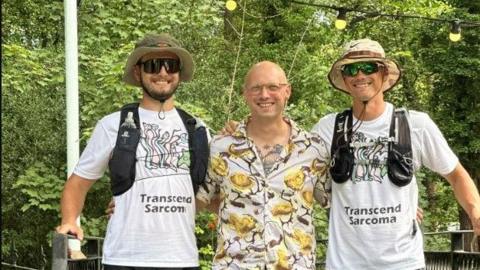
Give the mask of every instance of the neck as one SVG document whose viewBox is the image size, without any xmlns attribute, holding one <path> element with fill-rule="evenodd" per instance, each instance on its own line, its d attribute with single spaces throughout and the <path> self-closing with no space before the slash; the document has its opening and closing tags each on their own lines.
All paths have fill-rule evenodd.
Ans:
<svg viewBox="0 0 480 270">
<path fill-rule="evenodd" d="M 385 101 L 382 99 L 372 99 L 365 105 L 363 101 L 355 100 L 354 99 L 353 106 L 353 113 L 356 118 L 360 120 L 367 121 L 375 119 L 378 117 L 385 111 L 386 105 Z"/>
<path fill-rule="evenodd" d="M 144 95 L 140 103 L 140 106 L 148 110 L 155 111 L 169 111 L 173 109 L 174 107 L 174 98 L 173 96 L 168 99 L 164 102 L 163 103 L 157 100 L 151 98 L 147 95 L 144 94 Z"/>
<path fill-rule="evenodd" d="M 290 125 L 282 118 L 272 121 L 272 119 L 268 119 L 262 120 L 252 117 L 247 124 L 247 133 L 249 137 L 253 140 L 256 145 L 271 144 L 269 145 L 282 144 L 287 144 L 290 136 Z"/>
</svg>

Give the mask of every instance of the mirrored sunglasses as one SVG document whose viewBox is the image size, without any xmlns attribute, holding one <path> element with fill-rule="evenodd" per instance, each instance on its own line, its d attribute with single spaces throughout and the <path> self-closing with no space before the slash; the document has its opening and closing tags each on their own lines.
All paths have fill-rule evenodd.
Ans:
<svg viewBox="0 0 480 270">
<path fill-rule="evenodd" d="M 379 70 L 380 65 L 376 62 L 355 62 L 357 63 L 353 63 L 342 66 L 341 71 L 344 76 L 355 77 L 361 70 L 363 74 L 368 75 L 378 72 Z"/>
<path fill-rule="evenodd" d="M 170 74 L 179 72 L 180 70 L 180 62 L 178 59 L 166 58 L 157 58 L 153 59 L 150 59 L 143 62 L 139 62 L 138 65 L 143 65 L 143 68 L 144 72 L 151 74 L 155 74 L 160 73 L 161 68 L 164 67 L 166 72 Z"/>
</svg>

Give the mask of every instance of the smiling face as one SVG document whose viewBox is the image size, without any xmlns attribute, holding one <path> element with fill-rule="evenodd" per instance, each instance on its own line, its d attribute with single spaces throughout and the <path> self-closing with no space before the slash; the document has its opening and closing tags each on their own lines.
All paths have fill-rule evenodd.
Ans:
<svg viewBox="0 0 480 270">
<path fill-rule="evenodd" d="M 357 101 L 369 101 L 375 97 L 383 98 L 382 85 L 387 76 L 386 75 L 386 71 L 384 67 L 380 66 L 377 72 L 367 75 L 360 70 L 355 76 L 349 76 L 343 75 L 344 82 L 347 89 L 351 96 Z"/>
<path fill-rule="evenodd" d="M 283 111 L 289 98 L 291 93 L 291 89 L 284 72 L 279 66 L 272 62 L 264 61 L 253 66 L 248 73 L 245 79 L 245 83 L 243 93 L 245 100 L 250 109 L 251 115 L 253 119 L 269 119 L 271 120 L 277 118 L 281 119 L 283 116 Z"/>
<path fill-rule="evenodd" d="M 160 71 L 157 73 L 149 73 L 145 72 L 144 67 L 141 63 L 140 65 L 135 66 L 134 76 L 140 83 L 144 91 L 144 98 L 148 98 L 159 101 L 163 102 L 168 99 L 172 97 L 176 90 L 178 86 L 179 82 L 179 72 L 171 73 L 167 73 L 165 67 L 161 67 Z M 156 52 L 147 54 L 142 57 L 139 62 L 142 63 L 151 59 L 161 58 L 166 59 L 177 59 L 178 61 L 178 56 L 176 54 L 169 52 Z"/>
</svg>

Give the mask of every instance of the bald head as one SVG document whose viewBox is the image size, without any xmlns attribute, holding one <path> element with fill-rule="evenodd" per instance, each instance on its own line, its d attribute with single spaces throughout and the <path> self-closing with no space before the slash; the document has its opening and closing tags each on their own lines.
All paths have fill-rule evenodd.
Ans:
<svg viewBox="0 0 480 270">
<path fill-rule="evenodd" d="M 245 89 L 254 85 L 264 84 L 266 82 L 274 80 L 277 83 L 288 84 L 288 79 L 287 81 L 286 75 L 283 69 L 277 64 L 270 61 L 263 61 L 257 63 L 253 65 L 247 73 L 245 77 L 243 88 Z"/>
</svg>

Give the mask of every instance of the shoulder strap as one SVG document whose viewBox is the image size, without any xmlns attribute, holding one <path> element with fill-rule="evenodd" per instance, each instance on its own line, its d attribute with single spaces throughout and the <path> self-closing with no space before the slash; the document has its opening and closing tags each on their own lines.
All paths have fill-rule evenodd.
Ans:
<svg viewBox="0 0 480 270">
<path fill-rule="evenodd" d="M 352 136 L 352 110 L 350 109 L 338 114 L 337 114 L 334 127 L 334 133 L 331 146 L 331 162 L 329 172 L 334 182 L 339 183 L 344 183 L 351 177 L 354 163 L 354 154 L 349 144 Z"/>
<path fill-rule="evenodd" d="M 189 145 L 193 144 L 192 143 L 192 139 L 193 139 L 191 135 L 193 134 L 195 130 L 196 120 L 195 118 L 182 109 L 178 107 L 176 107 L 177 111 L 178 111 L 183 123 L 187 130 L 189 136 L 188 141 L 189 139 Z"/>
<path fill-rule="evenodd" d="M 136 151 L 140 138 L 140 121 L 138 111 L 139 103 L 131 103 L 133 104 L 128 104 L 122 107 L 121 112 L 117 137 L 116 144 L 113 150 L 112 155 L 108 163 L 110 171 L 111 185 L 112 193 L 116 196 L 122 194 L 131 188 L 135 180 Z"/>
<path fill-rule="evenodd" d="M 413 175 L 413 154 L 412 150 L 410 129 L 407 117 L 408 112 L 403 108 L 401 109 L 394 109 L 394 113 L 392 113 L 392 118 L 390 126 L 390 136 L 391 140 L 389 143 L 387 165 L 388 163 L 388 174 L 391 181 L 396 185 L 401 187 L 407 185 L 411 182 Z"/>
<path fill-rule="evenodd" d="M 407 146 L 411 144 L 410 134 L 410 130 L 408 121 L 407 116 L 408 112 L 404 108 L 396 109 L 394 107 L 394 113 L 392 114 L 392 118 L 390 126 L 390 138 L 394 138 L 394 144 L 403 145 Z"/>
<path fill-rule="evenodd" d="M 332 158 L 340 145 L 346 145 L 348 140 L 350 141 L 352 134 L 352 109 L 347 109 L 342 112 L 337 114 L 336 117 L 334 127 L 334 132 L 331 145 L 331 152 Z"/>
<path fill-rule="evenodd" d="M 190 167 L 189 165 L 190 172 L 192 172 L 194 165 L 195 160 L 193 155 L 192 150 L 194 136 L 196 121 L 196 119 L 192 116 L 182 109 L 178 107 L 176 107 L 177 111 L 178 111 L 184 125 L 187 130 L 188 136 L 188 142 L 190 153 Z"/>
<path fill-rule="evenodd" d="M 177 111 L 178 111 L 183 123 L 187 130 L 188 134 L 188 139 L 190 155 L 190 166 L 189 166 L 192 183 L 195 193 L 197 192 L 200 185 L 203 184 L 206 176 L 208 162 L 209 156 L 209 149 L 207 132 L 205 126 L 196 127 L 197 120 L 189 114 L 180 108 L 176 107 Z"/>
</svg>

